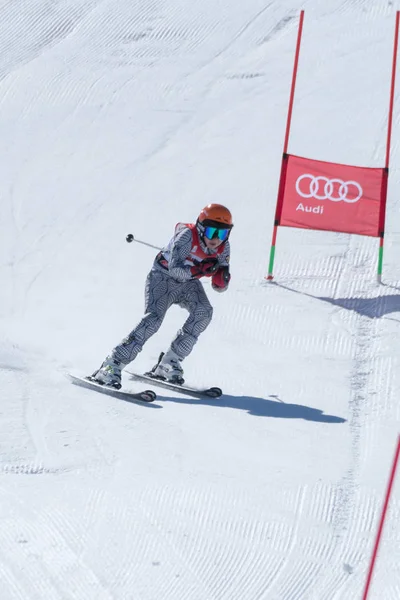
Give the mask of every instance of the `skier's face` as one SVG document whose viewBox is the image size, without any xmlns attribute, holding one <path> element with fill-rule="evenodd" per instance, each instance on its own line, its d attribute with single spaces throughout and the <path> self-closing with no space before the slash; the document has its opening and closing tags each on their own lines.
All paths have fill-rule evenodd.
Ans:
<svg viewBox="0 0 400 600">
<path fill-rule="evenodd" d="M 206 237 L 204 237 L 204 241 L 207 248 L 211 250 L 214 250 L 218 248 L 223 242 L 223 241 L 218 238 L 209 239 Z"/>
</svg>

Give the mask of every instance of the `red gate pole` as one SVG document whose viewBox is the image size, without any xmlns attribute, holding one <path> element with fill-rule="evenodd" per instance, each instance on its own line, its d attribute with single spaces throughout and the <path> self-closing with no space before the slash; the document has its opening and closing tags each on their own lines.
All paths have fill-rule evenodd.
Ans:
<svg viewBox="0 0 400 600">
<path fill-rule="evenodd" d="M 287 119 L 286 129 L 280 178 L 274 223 L 273 233 L 270 253 L 269 266 L 267 280 L 273 280 L 273 269 L 275 253 L 277 230 L 280 220 L 285 182 L 287 166 L 287 152 L 290 130 L 293 108 L 295 88 L 297 75 L 303 25 L 304 17 L 304 10 L 301 10 L 300 17 L 297 40 L 294 64 L 292 79 L 291 89 Z"/>
<path fill-rule="evenodd" d="M 400 451 L 400 435 L 398 435 L 397 447 L 394 458 L 393 464 L 390 475 L 386 494 L 383 508 L 379 525 L 370 565 L 368 573 L 367 580 L 363 595 L 362 600 L 367 600 L 372 578 L 374 567 L 376 560 L 383 529 L 392 489 L 395 478 Z"/>
<path fill-rule="evenodd" d="M 398 43 L 400 11 L 396 11 L 396 19 L 393 56 L 391 85 L 388 121 L 386 152 L 385 166 L 382 185 L 380 218 L 379 229 L 380 244 L 379 249 L 377 280 L 380 284 L 382 280 L 383 253 L 384 241 L 385 219 L 387 196 L 387 188 L 389 172 L 390 152 L 393 117 L 394 99 L 395 85 Z"/>
</svg>

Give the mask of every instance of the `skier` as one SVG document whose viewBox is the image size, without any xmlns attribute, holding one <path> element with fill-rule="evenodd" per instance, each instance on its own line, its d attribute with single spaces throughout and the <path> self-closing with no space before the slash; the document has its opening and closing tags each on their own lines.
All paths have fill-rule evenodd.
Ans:
<svg viewBox="0 0 400 600">
<path fill-rule="evenodd" d="M 92 377 L 97 382 L 117 389 L 121 388 L 121 370 L 134 360 L 148 339 L 158 331 L 169 308 L 174 304 L 189 310 L 189 316 L 181 329 L 177 334 L 166 353 L 161 353 L 157 364 L 152 371 L 155 376 L 173 383 L 184 384 L 183 369 L 181 363 L 191 352 L 200 335 L 211 322 L 213 309 L 199 280 L 202 277 L 211 277 L 212 288 L 219 293 L 227 290 L 231 276 L 229 270 L 230 246 L 228 239 L 233 225 L 231 213 L 227 208 L 219 204 L 210 204 L 201 211 L 195 224 L 178 223 L 175 228 L 175 233 L 170 241 L 157 255 L 146 281 L 145 296 L 145 315 L 141 321 L 121 343 L 115 347 Z"/>
</svg>

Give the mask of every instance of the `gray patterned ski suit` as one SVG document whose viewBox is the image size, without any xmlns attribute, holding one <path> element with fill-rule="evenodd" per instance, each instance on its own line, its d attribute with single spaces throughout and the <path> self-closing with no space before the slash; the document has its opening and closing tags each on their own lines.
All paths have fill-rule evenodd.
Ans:
<svg viewBox="0 0 400 600">
<path fill-rule="evenodd" d="M 198 339 L 199 335 L 207 328 L 212 319 L 213 309 L 207 297 L 202 284 L 198 279 L 193 277 L 188 258 L 194 247 L 192 232 L 188 226 L 183 226 L 174 236 L 167 245 L 156 258 L 146 280 L 145 297 L 145 315 L 140 322 L 122 342 L 113 349 L 112 357 L 125 365 L 134 360 L 148 339 L 157 332 L 161 325 L 168 309 L 174 304 L 188 310 L 189 316 L 183 326 L 178 332 L 170 347 L 178 356 L 182 360 L 189 355 Z M 227 240 L 219 254 L 210 250 L 200 241 L 201 250 L 211 256 L 217 257 L 220 266 L 227 266 L 229 262 L 230 246 Z M 160 258 L 166 259 L 168 267 L 160 265 Z"/>
</svg>

